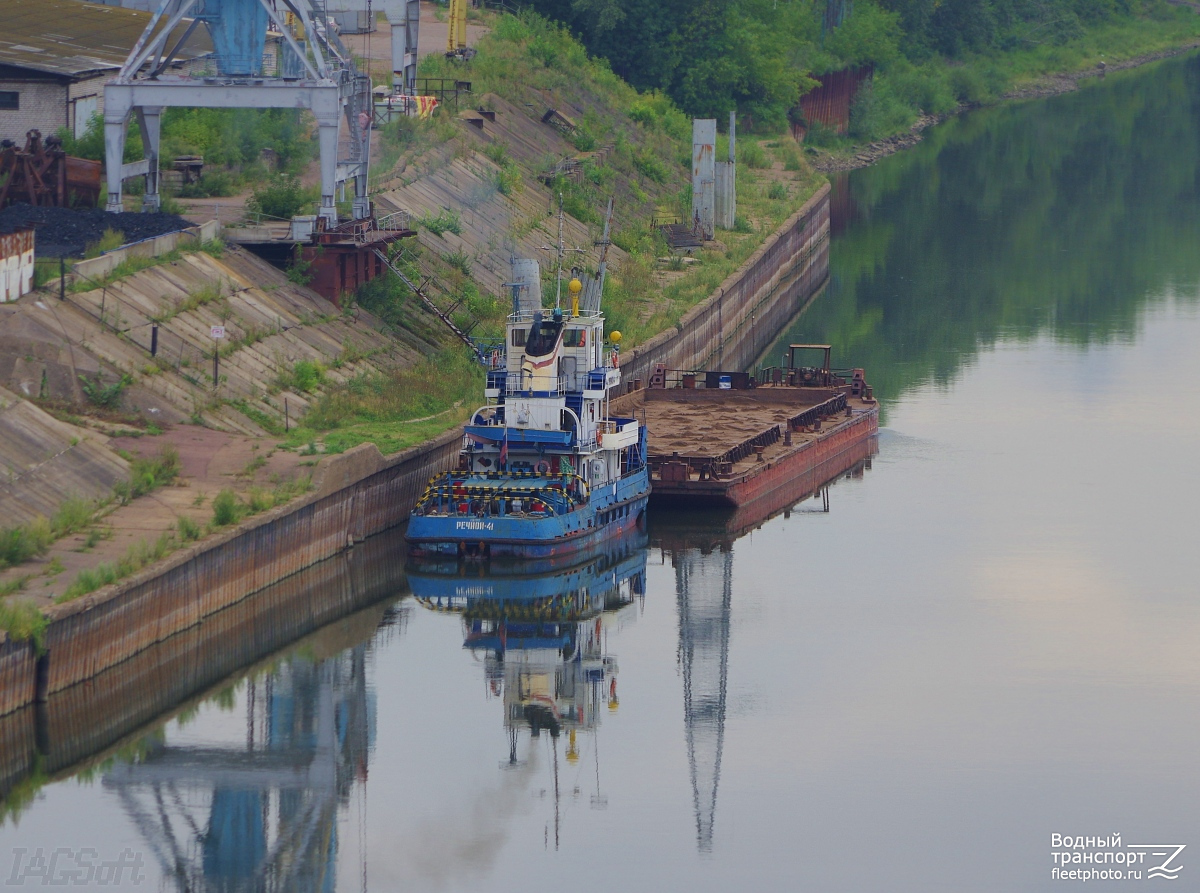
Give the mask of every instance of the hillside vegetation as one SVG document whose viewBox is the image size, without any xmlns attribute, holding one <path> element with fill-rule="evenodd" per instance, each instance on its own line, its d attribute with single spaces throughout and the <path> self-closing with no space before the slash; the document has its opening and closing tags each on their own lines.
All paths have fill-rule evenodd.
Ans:
<svg viewBox="0 0 1200 893">
<path fill-rule="evenodd" d="M 687 257 L 673 256 L 653 222 L 656 216 L 689 218 L 691 120 L 663 93 L 639 93 L 588 52 L 565 28 L 534 14 L 496 16 L 474 59 L 464 64 L 427 56 L 419 75 L 470 81 L 474 92 L 457 110 L 443 105 L 429 120 L 400 119 L 381 130 L 382 155 L 372 186 L 378 211 L 407 210 L 420 236 L 401 244 L 394 260 L 414 280 L 426 280 L 429 296 L 475 338 L 487 343 L 499 341 L 510 302 L 506 289 L 512 257 L 536 257 L 542 264 L 544 300 L 552 302 L 556 287 L 553 253 L 544 249 L 558 238 L 557 208 L 560 197 L 564 208 L 564 243 L 573 250 L 565 262 L 585 275 L 595 272 L 607 201 L 614 200 L 609 269 L 604 298 L 609 330 L 621 330 L 628 348 L 671 326 L 708 295 L 823 183 L 790 138 L 739 141 L 738 226 Z M 320 441 L 325 449 L 343 449 L 378 436 L 399 420 L 415 422 L 401 441 L 388 437 L 388 447 L 406 445 L 413 436 L 454 425 L 479 404 L 481 383 L 475 373 L 443 358 L 418 369 L 367 378 L 329 392 L 312 410 L 293 439 Z M 355 301 L 383 320 L 398 326 L 418 299 L 391 276 L 360 290 Z M 397 400 L 390 394 L 416 388 L 437 396 L 431 401 Z M 541 120 L 549 108 L 569 117 L 575 127 L 557 128 Z"/>
<path fill-rule="evenodd" d="M 577 0 L 569 5 L 554 0 L 531 0 L 530 7 L 563 23 L 580 37 L 588 51 L 609 60 L 614 71 L 640 90 L 661 90 L 689 113 L 725 119 L 731 108 L 768 132 L 782 129 L 800 96 L 814 85 L 812 76 L 850 67 L 873 66 L 873 85 L 861 93 L 851 121 L 853 138 L 871 139 L 907 129 L 921 113 L 946 114 L 960 102 L 990 102 L 1017 85 L 1046 74 L 1094 67 L 1099 61 L 1119 61 L 1189 43 L 1200 37 L 1200 18 L 1192 4 L 1152 0 L 713 0 L 700 4 L 678 0 Z"/>
</svg>

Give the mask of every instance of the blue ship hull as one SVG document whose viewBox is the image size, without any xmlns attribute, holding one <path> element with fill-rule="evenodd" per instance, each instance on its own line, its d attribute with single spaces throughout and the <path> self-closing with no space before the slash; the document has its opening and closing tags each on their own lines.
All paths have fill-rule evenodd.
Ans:
<svg viewBox="0 0 1200 893">
<path fill-rule="evenodd" d="M 452 556 L 459 557 L 541 559 L 574 554 L 594 548 L 633 529 L 645 526 L 644 514 L 650 491 L 649 472 L 644 466 L 618 480 L 592 490 L 588 502 L 566 513 L 543 516 L 476 516 L 467 511 L 455 514 L 418 514 L 411 517 L 406 535 L 410 554 L 417 557 Z M 494 487 L 497 481 L 493 476 L 488 482 Z"/>
</svg>

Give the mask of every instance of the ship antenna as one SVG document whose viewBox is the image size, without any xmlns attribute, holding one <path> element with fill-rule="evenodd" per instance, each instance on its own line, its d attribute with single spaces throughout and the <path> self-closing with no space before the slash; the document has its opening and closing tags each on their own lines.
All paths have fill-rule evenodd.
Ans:
<svg viewBox="0 0 1200 893">
<path fill-rule="evenodd" d="M 556 255 L 557 266 L 556 273 L 555 311 L 561 311 L 561 286 L 563 262 L 564 255 L 568 252 L 586 253 L 586 250 L 578 247 L 566 248 L 564 241 L 564 218 L 563 195 L 560 191 L 559 196 L 558 225 L 558 233 L 557 244 L 553 246 L 546 245 L 540 246 L 541 250 L 554 251 Z"/>
<path fill-rule="evenodd" d="M 563 195 L 560 191 L 559 196 L 557 254 L 556 285 L 555 310 L 561 309 L 561 285 L 563 258 L 565 251 L 563 239 L 564 215 L 564 208 Z"/>
</svg>

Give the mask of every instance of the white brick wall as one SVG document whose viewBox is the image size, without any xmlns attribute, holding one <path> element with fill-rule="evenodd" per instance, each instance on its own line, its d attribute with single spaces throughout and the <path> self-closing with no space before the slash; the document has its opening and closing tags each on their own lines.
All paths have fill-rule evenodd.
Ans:
<svg viewBox="0 0 1200 893">
<path fill-rule="evenodd" d="M 0 139 L 11 139 L 20 146 L 24 146 L 27 130 L 37 128 L 45 135 L 53 134 L 59 127 L 68 125 L 67 98 L 67 87 L 65 82 L 0 79 L 0 91 L 15 91 L 19 93 L 20 110 L 0 110 Z"/>
<path fill-rule="evenodd" d="M 104 108 L 104 85 L 115 75 L 115 71 L 109 71 L 94 77 L 78 81 L 71 84 L 68 91 L 68 97 L 71 106 L 69 114 L 70 120 L 69 126 L 73 129 L 77 136 L 81 136 L 87 125 L 87 120 L 77 122 L 76 115 L 77 110 L 81 105 L 86 109 L 94 107 L 95 112 L 103 114 Z"/>
</svg>

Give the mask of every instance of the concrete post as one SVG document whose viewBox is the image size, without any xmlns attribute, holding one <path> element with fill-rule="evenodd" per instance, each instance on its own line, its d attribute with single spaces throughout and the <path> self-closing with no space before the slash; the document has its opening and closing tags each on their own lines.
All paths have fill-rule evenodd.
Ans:
<svg viewBox="0 0 1200 893">
<path fill-rule="evenodd" d="M 157 107 L 136 108 L 137 117 L 143 140 L 144 156 L 149 161 L 149 170 L 146 176 L 146 184 L 142 211 L 147 212 L 156 212 L 161 208 L 160 183 L 161 108 Z"/>
<path fill-rule="evenodd" d="M 338 134 L 338 119 L 336 115 L 329 117 L 318 117 L 321 182 L 321 206 L 319 214 L 326 219 L 329 225 L 336 225 L 338 221 L 335 199 L 337 164 Z"/>
<path fill-rule="evenodd" d="M 120 213 L 124 210 L 122 200 L 122 171 L 126 134 L 128 110 L 124 108 L 111 108 L 106 106 L 105 117 L 105 140 L 107 195 L 106 211 Z"/>
<path fill-rule="evenodd" d="M 693 119 L 692 174 L 693 197 L 692 208 L 692 224 L 704 240 L 714 239 L 715 195 L 715 178 L 716 119 Z"/>
</svg>

